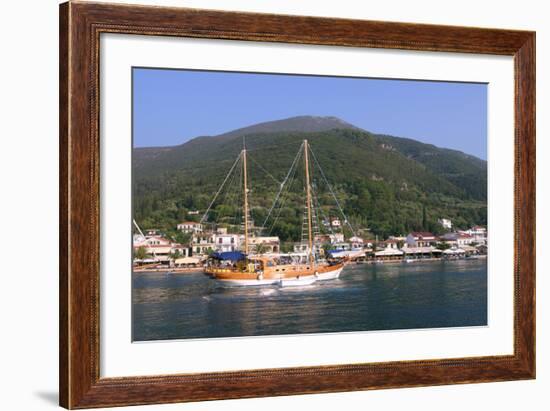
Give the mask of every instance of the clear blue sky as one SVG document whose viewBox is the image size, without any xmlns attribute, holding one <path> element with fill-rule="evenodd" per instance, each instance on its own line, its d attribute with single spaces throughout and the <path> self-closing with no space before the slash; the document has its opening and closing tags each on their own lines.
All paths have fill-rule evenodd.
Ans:
<svg viewBox="0 0 550 411">
<path fill-rule="evenodd" d="M 487 84 L 414 81 L 334 77 L 258 74 L 135 68 L 133 80 L 134 116 L 134 147 L 177 145 L 198 136 L 219 134 L 256 123 L 301 115 L 335 116 L 371 132 L 411 138 L 441 147 L 456 149 L 487 159 Z"/>
</svg>

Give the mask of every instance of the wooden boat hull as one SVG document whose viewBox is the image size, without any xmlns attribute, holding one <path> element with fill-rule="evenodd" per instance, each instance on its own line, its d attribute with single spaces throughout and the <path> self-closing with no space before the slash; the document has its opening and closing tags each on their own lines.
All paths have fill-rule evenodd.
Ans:
<svg viewBox="0 0 550 411">
<path fill-rule="evenodd" d="M 344 266 L 343 262 L 335 265 L 324 265 L 313 267 L 302 265 L 286 265 L 270 267 L 261 272 L 253 272 L 241 271 L 231 268 L 205 267 L 205 274 L 225 285 L 232 286 L 247 286 L 280 285 L 282 280 L 292 284 L 291 280 L 296 280 L 295 283 L 300 279 L 311 278 L 315 281 L 321 280 L 328 280 L 338 278 Z"/>
</svg>

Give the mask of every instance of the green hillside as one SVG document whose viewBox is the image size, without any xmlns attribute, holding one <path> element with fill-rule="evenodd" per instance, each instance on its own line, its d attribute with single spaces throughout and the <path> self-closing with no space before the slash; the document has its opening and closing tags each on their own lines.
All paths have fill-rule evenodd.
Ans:
<svg viewBox="0 0 550 411">
<path fill-rule="evenodd" d="M 177 222 L 186 219 L 188 209 L 204 211 L 243 147 L 244 139 L 249 154 L 250 202 L 255 225 L 261 225 L 286 174 L 303 140 L 307 139 L 353 226 L 370 230 L 370 234 L 385 237 L 392 234 L 403 234 L 412 230 L 442 231 L 436 220 L 442 217 L 451 218 L 456 226 L 465 227 L 474 224 L 486 224 L 487 169 L 484 161 L 457 151 L 439 148 L 412 140 L 388 136 L 374 135 L 331 117 L 327 118 L 300 117 L 288 121 L 270 122 L 268 126 L 254 126 L 215 137 L 199 137 L 179 146 L 159 148 L 135 148 L 133 161 L 135 218 L 142 227 L 157 227 L 171 232 Z M 268 220 L 267 228 L 285 240 L 299 240 L 301 232 L 303 201 L 303 188 L 302 173 L 297 173 L 291 189 L 284 198 L 284 207 L 277 209 L 281 216 L 274 225 Z M 208 218 L 237 227 L 240 222 L 241 193 L 237 175 L 222 193 Z M 323 216 L 338 215 L 335 203 L 318 171 L 314 167 L 312 181 L 317 192 Z"/>
</svg>

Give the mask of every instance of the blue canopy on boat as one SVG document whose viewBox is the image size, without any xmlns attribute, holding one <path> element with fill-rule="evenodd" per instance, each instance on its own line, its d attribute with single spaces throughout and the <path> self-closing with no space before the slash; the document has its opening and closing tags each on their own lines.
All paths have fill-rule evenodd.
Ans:
<svg viewBox="0 0 550 411">
<path fill-rule="evenodd" d="M 216 252 L 210 255 L 212 256 L 210 257 L 221 260 L 238 261 L 246 259 L 246 255 L 243 253 L 239 251 L 233 251 L 229 252 Z"/>
</svg>

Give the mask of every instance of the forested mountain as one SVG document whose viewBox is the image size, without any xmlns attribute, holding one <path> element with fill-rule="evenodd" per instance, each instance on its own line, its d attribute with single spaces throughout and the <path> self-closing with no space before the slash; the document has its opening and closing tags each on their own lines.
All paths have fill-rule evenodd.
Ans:
<svg viewBox="0 0 550 411">
<path fill-rule="evenodd" d="M 254 221 L 260 226 L 303 140 L 307 139 L 314 154 L 354 227 L 368 229 L 371 235 L 404 234 L 412 230 L 442 231 L 436 220 L 442 217 L 451 218 L 456 226 L 465 227 L 474 224 L 486 224 L 487 166 L 485 161 L 458 151 L 440 148 L 409 139 L 369 133 L 334 117 L 319 117 L 304 116 L 255 125 L 213 137 L 198 137 L 178 146 L 155 148 L 135 148 L 133 157 L 134 201 L 135 216 L 140 225 L 172 231 L 178 221 L 187 219 L 187 210 L 205 210 L 246 142 L 249 159 L 250 199 Z M 298 240 L 301 234 L 303 203 L 303 183 L 301 174 L 297 173 L 292 189 L 285 195 L 283 206 L 277 209 L 281 217 L 274 223 L 270 220 L 267 225 L 268 230 L 286 240 Z M 209 218 L 223 223 L 239 225 L 240 214 L 239 175 L 227 183 Z M 338 215 L 334 202 L 319 170 L 313 167 L 313 184 L 317 192 L 322 216 Z"/>
</svg>

